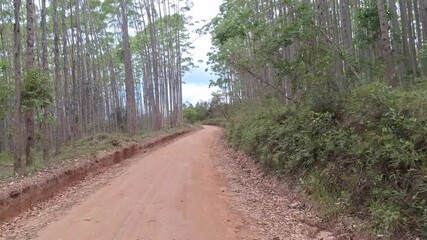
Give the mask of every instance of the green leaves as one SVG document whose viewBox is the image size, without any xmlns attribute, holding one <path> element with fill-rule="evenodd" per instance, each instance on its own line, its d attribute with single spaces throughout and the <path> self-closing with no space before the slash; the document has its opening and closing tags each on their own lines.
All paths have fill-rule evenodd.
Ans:
<svg viewBox="0 0 427 240">
<path fill-rule="evenodd" d="M 12 98 L 12 93 L 13 89 L 12 86 L 8 85 L 7 82 L 3 82 L 4 76 L 2 77 L 0 72 L 0 120 L 2 120 L 6 115 L 10 109 L 11 108 L 10 103 L 11 103 L 10 98 L 11 96 Z M 0 60 L 0 70 L 3 74 L 10 68 L 9 63 L 5 60 Z"/>
<path fill-rule="evenodd" d="M 13 96 L 13 88 L 10 87 L 6 85 L 2 86 L 0 86 L 0 120 L 4 118 L 9 111 L 11 111 L 11 106 L 8 104 L 12 101 L 10 101 L 10 97 Z"/>
<path fill-rule="evenodd" d="M 241 149 L 257 158 L 259 162 L 274 172 L 299 179 L 305 189 L 321 202 L 326 204 L 328 209 L 337 207 L 337 201 L 340 207 L 332 212 L 355 214 L 369 219 L 375 232 L 390 236 L 403 229 L 420 233 L 427 224 L 427 200 L 427 136 L 427 120 L 426 89 L 420 87 L 414 90 L 391 88 L 382 83 L 373 83 L 362 86 L 343 96 L 333 96 L 331 92 L 321 93 L 309 101 L 300 102 L 297 107 L 293 106 L 284 107 L 273 101 L 266 101 L 259 106 L 253 104 L 241 105 L 229 125 L 227 136 L 232 146 Z"/>
<path fill-rule="evenodd" d="M 367 45 L 372 44 L 376 44 L 377 41 L 380 34 L 380 24 L 377 7 L 375 3 L 371 3 L 371 4 L 365 7 L 358 10 L 356 17 L 356 22 L 358 26 L 356 36 L 356 40 L 363 44 Z M 390 20 L 392 15 L 388 10 L 387 13 L 387 19 Z"/>
<path fill-rule="evenodd" d="M 9 63 L 5 60 L 0 60 L 0 70 L 4 72 L 9 69 L 10 65 L 9 67 Z"/>
<path fill-rule="evenodd" d="M 188 107 L 183 110 L 183 112 L 184 118 L 187 123 L 193 124 L 199 121 L 198 113 L 196 109 L 193 107 Z"/>
<path fill-rule="evenodd" d="M 210 61 L 215 66 L 211 68 L 225 79 L 230 72 L 234 73 L 243 85 L 250 82 L 251 77 L 262 83 L 268 82 L 270 92 L 277 95 L 286 95 L 282 90 L 285 84 L 288 92 L 297 91 L 301 88 L 307 89 L 312 87 L 317 89 L 319 85 L 332 86 L 337 81 L 333 66 L 339 57 L 336 50 L 328 43 L 324 41 L 324 37 L 321 33 L 324 29 L 316 25 L 314 21 L 315 17 L 314 7 L 310 4 L 305 4 L 297 1 L 273 2 L 264 5 L 256 1 L 229 0 L 222 5 L 220 14 L 211 23 L 211 31 L 215 48 L 209 56 Z M 283 12 L 272 15 L 271 5 L 278 9 L 283 8 Z M 265 74 L 267 68 L 269 73 Z"/>
<path fill-rule="evenodd" d="M 184 118 L 186 122 L 192 124 L 206 120 L 212 118 L 213 116 L 212 108 L 213 106 L 207 102 L 199 101 L 194 107 L 191 103 L 190 105 L 185 107 L 183 111 Z"/>
<path fill-rule="evenodd" d="M 21 106 L 27 109 L 42 109 L 46 107 L 53 102 L 53 93 L 54 95 L 53 85 L 48 77 L 39 70 L 37 69 L 33 69 L 28 71 L 24 78 L 22 82 L 21 91 Z"/>
</svg>

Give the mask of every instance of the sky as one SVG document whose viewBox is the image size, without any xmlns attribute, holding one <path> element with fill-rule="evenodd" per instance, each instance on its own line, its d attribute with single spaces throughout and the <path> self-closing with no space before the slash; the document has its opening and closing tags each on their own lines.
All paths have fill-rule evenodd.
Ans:
<svg viewBox="0 0 427 240">
<path fill-rule="evenodd" d="M 209 72 L 204 72 L 207 67 L 206 63 L 208 60 L 207 54 L 210 50 L 211 46 L 211 35 L 205 35 L 201 37 L 197 34 L 193 32 L 190 37 L 193 42 L 194 49 L 191 51 L 195 64 L 199 66 L 198 68 L 194 69 L 190 72 L 185 74 L 184 79 L 185 84 L 183 86 L 183 102 L 189 102 L 194 104 L 201 100 L 208 101 L 211 97 L 211 93 L 217 91 L 217 88 L 209 88 L 209 80 L 216 78 Z M 209 21 L 217 15 L 219 11 L 219 7 L 223 0 L 193 0 L 194 7 L 190 11 L 190 15 L 192 18 L 195 25 L 192 30 L 202 27 L 205 23 L 201 22 L 201 20 Z M 203 60 L 203 63 L 198 63 L 199 60 Z M 196 24 L 197 20 L 201 23 Z"/>
</svg>

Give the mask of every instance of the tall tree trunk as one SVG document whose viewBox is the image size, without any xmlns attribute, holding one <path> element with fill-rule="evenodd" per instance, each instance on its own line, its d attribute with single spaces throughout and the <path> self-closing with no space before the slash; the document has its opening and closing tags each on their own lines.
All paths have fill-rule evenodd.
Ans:
<svg viewBox="0 0 427 240">
<path fill-rule="evenodd" d="M 21 122 L 21 106 L 20 102 L 21 90 L 21 55 L 20 28 L 20 18 L 21 0 L 14 0 L 14 16 L 15 20 L 14 27 L 14 62 L 15 84 L 15 103 L 14 110 L 15 108 L 14 129 L 14 170 L 19 171 L 22 166 L 22 136 L 23 132 L 21 130 L 22 125 Z"/>
<path fill-rule="evenodd" d="M 34 20 L 35 5 L 33 0 L 26 0 L 27 16 L 27 34 L 26 65 L 27 75 L 29 71 L 34 70 L 34 63 L 35 59 L 34 50 L 34 41 L 35 37 Z M 28 110 L 27 108 L 25 113 L 26 123 L 26 147 L 25 151 L 26 157 L 26 166 L 32 165 L 34 160 L 31 151 L 34 145 L 35 140 L 34 135 L 35 128 L 34 117 L 34 110 L 31 106 Z"/>
<path fill-rule="evenodd" d="M 424 48 L 427 43 L 427 1 L 425 0 L 420 0 L 420 4 L 419 2 L 420 8 L 420 16 L 422 24 L 422 44 Z M 422 64 L 423 76 L 426 77 L 427 77 L 427 58 L 425 57 L 421 58 Z"/>
<path fill-rule="evenodd" d="M 76 67 L 76 71 L 77 97 L 77 103 L 76 101 L 77 107 L 77 138 L 81 138 L 84 135 L 85 131 L 84 110 L 85 112 L 85 99 L 84 95 L 85 91 L 85 86 L 84 81 L 86 81 L 85 65 L 86 63 L 83 48 L 84 47 L 83 42 L 82 33 L 80 11 L 80 6 L 81 8 L 80 0 L 75 1 L 76 6 L 75 6 L 76 40 L 76 49 L 78 61 L 75 62 Z"/>
<path fill-rule="evenodd" d="M 55 136 L 55 154 L 59 154 L 61 146 L 63 142 L 64 136 L 64 131 L 63 129 L 65 125 L 64 122 L 63 106 L 62 101 L 61 80 L 62 80 L 60 64 L 59 59 L 60 54 L 59 51 L 59 26 L 58 13 L 57 9 L 58 3 L 57 5 L 58 0 L 53 0 L 52 3 L 53 13 L 54 29 L 54 58 L 55 76 L 56 110 L 56 116 L 57 118 Z"/>
<path fill-rule="evenodd" d="M 42 0 L 41 18 L 42 38 L 42 68 L 43 74 L 47 76 L 49 75 L 48 68 L 48 49 L 47 44 L 46 15 L 46 0 Z M 49 129 L 49 110 L 48 106 L 45 106 L 43 110 L 42 130 L 43 138 L 43 160 L 48 161 L 50 157 L 49 148 L 50 148 Z M 56 7 L 55 5 L 54 10 L 56 13 Z M 57 30 L 54 30 L 55 34 L 56 34 Z M 58 24 L 56 22 L 56 20 L 54 24 Z"/>
<path fill-rule="evenodd" d="M 88 126 L 92 126 L 91 127 L 90 131 L 94 131 L 96 129 L 93 109 L 94 99 L 93 100 L 94 88 L 92 70 L 91 54 L 93 53 L 92 48 L 92 43 L 89 37 L 90 33 L 88 27 L 89 20 L 87 12 L 87 1 L 83 0 L 82 6 L 83 24 L 83 30 L 85 37 L 84 44 L 82 47 L 82 63 L 84 67 L 81 71 L 84 71 L 84 76 L 81 77 L 84 81 L 84 94 L 83 92 L 84 99 L 83 103 L 84 109 L 83 116 L 85 133 L 87 132 Z"/>
<path fill-rule="evenodd" d="M 338 22 L 338 11 L 337 7 L 338 3 L 338 0 L 333 0 L 333 22 L 335 27 L 334 32 L 334 41 L 335 45 L 339 46 L 340 44 L 340 37 L 339 30 L 340 30 Z M 339 89 L 344 89 L 346 84 L 345 83 L 343 77 L 343 63 L 342 59 L 339 58 L 335 60 L 335 73 L 337 80 Z"/>
<path fill-rule="evenodd" d="M 395 75 L 395 71 L 394 66 L 392 53 L 390 45 L 390 39 L 388 31 L 389 28 L 386 16 L 385 6 L 384 4 L 384 0 L 377 0 L 377 6 L 379 19 L 380 23 L 381 37 L 381 45 L 386 68 L 385 78 L 388 80 L 389 85 L 393 87 L 397 85 L 396 79 L 394 75 Z"/>
<path fill-rule="evenodd" d="M 349 54 L 353 55 L 354 50 L 353 52 L 352 33 L 352 27 L 350 15 L 350 11 L 349 0 L 342 0 L 341 3 L 341 14 L 342 22 L 341 20 L 342 25 L 343 39 L 343 44 L 345 49 Z"/>
<path fill-rule="evenodd" d="M 416 42 L 415 39 L 415 28 L 413 25 L 413 20 L 414 22 L 413 15 L 413 9 L 412 2 L 410 1 L 406 1 L 408 14 L 408 30 L 409 34 L 408 35 L 409 47 L 411 59 L 412 71 L 414 76 L 418 76 L 417 65 L 418 65 L 417 60 Z"/>
<path fill-rule="evenodd" d="M 402 38 L 400 32 L 400 25 L 398 20 L 399 16 L 397 15 L 396 2 L 395 0 L 389 0 L 390 9 L 391 15 L 391 32 L 393 33 L 392 38 L 392 46 L 396 55 L 393 55 L 399 59 L 397 65 L 397 77 L 399 81 L 400 82 L 401 82 L 402 76 L 405 71 L 405 67 L 404 62 L 400 59 L 404 56 L 403 51 Z"/>
<path fill-rule="evenodd" d="M 63 141 L 67 141 L 71 139 L 71 125 L 73 124 L 72 117 L 72 111 L 71 100 L 69 96 L 69 70 L 68 45 L 67 28 L 65 18 L 66 20 L 66 7 L 65 0 L 62 0 L 61 9 L 62 7 L 62 16 L 61 20 L 62 30 L 62 39 L 63 45 L 62 43 L 63 66 L 63 74 L 64 80 L 63 93 L 64 99 L 63 103 L 65 110 L 65 115 L 63 118 L 63 130 L 62 128 Z M 57 142 L 55 145 L 55 154 L 58 155 L 60 151 L 60 146 Z"/>
<path fill-rule="evenodd" d="M 122 34 L 124 50 L 125 77 L 126 95 L 127 124 L 127 130 L 129 134 L 134 135 L 138 134 L 139 129 L 137 121 L 136 111 L 135 92 L 132 65 L 132 59 L 129 39 L 128 26 L 127 9 L 127 5 L 126 0 L 121 0 L 120 3 L 121 8 L 122 30 Z"/>
<path fill-rule="evenodd" d="M 75 35 L 75 24 L 73 12 L 73 7 L 71 1 L 69 6 L 70 14 L 70 18 L 71 38 L 70 36 L 71 42 L 71 49 L 70 53 L 71 57 L 71 78 L 72 80 L 70 89 L 71 97 L 70 102 L 71 100 L 71 107 L 70 128 L 72 135 L 72 139 L 76 139 L 80 137 L 79 108 L 80 107 L 79 102 L 79 92 L 78 75 L 77 77 L 78 72 L 79 64 L 76 63 L 76 51 L 75 49 L 79 47 L 75 40 L 76 36 Z"/>
<path fill-rule="evenodd" d="M 419 4 L 418 0 L 413 0 L 414 10 L 414 17 L 416 37 L 416 42 L 417 50 L 420 51 L 421 51 L 422 47 L 422 40 L 421 25 L 419 8 Z M 422 1 L 424 0 L 420 0 Z"/>
<path fill-rule="evenodd" d="M 151 46 L 153 62 L 152 61 L 153 71 L 154 90 L 153 88 L 154 96 L 154 129 L 159 130 L 162 125 L 161 121 L 160 106 L 160 98 L 159 83 L 158 50 L 158 40 L 156 36 L 157 32 L 154 13 L 154 1 L 146 2 L 146 10 L 148 21 L 150 28 L 150 32 Z"/>
<path fill-rule="evenodd" d="M 113 98 L 113 102 L 112 106 L 113 106 L 114 113 L 113 117 L 114 117 L 114 125 L 113 129 L 117 131 L 120 127 L 122 117 L 121 114 L 119 102 L 118 89 L 115 70 L 111 51 L 108 41 L 106 41 L 106 49 L 108 57 L 108 65 L 110 76 L 111 82 L 111 86 Z M 105 36 L 107 36 L 107 34 L 105 30 L 104 31 Z"/>
<path fill-rule="evenodd" d="M 409 48 L 408 37 L 408 20 L 406 4 L 404 0 L 399 0 L 399 3 L 401 15 L 402 35 L 402 43 L 404 56 L 405 74 L 409 72 L 412 67 L 411 60 L 412 59 L 411 52 Z"/>
<path fill-rule="evenodd" d="M 421 12 L 420 10 L 422 21 L 423 42 L 427 41 L 427 1 L 423 0 L 421 0 L 420 4 Z"/>
</svg>

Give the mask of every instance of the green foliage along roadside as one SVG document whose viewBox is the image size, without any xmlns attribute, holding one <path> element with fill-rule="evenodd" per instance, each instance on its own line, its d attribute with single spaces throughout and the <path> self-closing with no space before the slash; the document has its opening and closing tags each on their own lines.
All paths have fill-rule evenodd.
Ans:
<svg viewBox="0 0 427 240">
<path fill-rule="evenodd" d="M 35 160 L 33 165 L 24 167 L 18 175 L 13 170 L 13 155 L 8 153 L 0 153 L 0 184 L 9 182 L 19 177 L 38 172 L 43 170 L 50 166 L 55 166 L 59 167 L 65 162 L 69 160 L 81 158 L 92 157 L 101 151 L 110 150 L 116 147 L 125 145 L 132 142 L 135 143 L 143 143 L 151 139 L 169 135 L 187 130 L 195 129 L 195 126 L 184 124 L 175 128 L 165 128 L 159 131 L 144 132 L 139 135 L 131 137 L 123 133 L 96 133 L 77 140 L 70 141 L 63 145 L 59 154 L 52 156 L 51 160 L 47 162 L 42 159 L 42 153 L 40 146 L 36 146 L 35 153 Z"/>
<path fill-rule="evenodd" d="M 186 105 L 183 110 L 183 112 L 184 118 L 186 123 L 192 124 L 203 121 L 204 120 L 212 118 L 213 114 L 212 108 L 211 107 L 209 103 L 207 102 L 200 101 L 194 106 L 191 104 Z"/>
<path fill-rule="evenodd" d="M 242 104 L 230 121 L 227 137 L 232 146 L 236 147 L 257 158 L 260 163 L 280 175 L 290 177 L 298 181 L 302 189 L 325 206 L 328 215 L 350 214 L 369 222 L 375 234 L 381 234 L 393 238 L 404 238 L 410 233 L 427 237 L 427 91 L 425 87 L 414 89 L 392 89 L 380 83 L 372 83 L 358 88 L 349 93 L 344 93 L 340 96 L 325 94 L 320 96 L 316 93 L 316 99 L 306 98 L 300 103 L 285 107 L 275 100 L 269 99 L 254 107 L 253 103 Z"/>
<path fill-rule="evenodd" d="M 229 104 L 225 103 L 227 102 L 226 97 L 219 93 L 213 93 L 210 102 L 204 101 L 200 101 L 194 106 L 190 103 L 184 104 L 183 115 L 186 123 L 190 124 L 201 123 L 211 125 L 225 126 L 225 120 L 228 116 L 228 112 Z"/>
</svg>

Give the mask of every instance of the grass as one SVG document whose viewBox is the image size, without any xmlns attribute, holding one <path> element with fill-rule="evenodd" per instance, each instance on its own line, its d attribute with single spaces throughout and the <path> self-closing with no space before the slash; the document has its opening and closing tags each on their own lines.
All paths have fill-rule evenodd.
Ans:
<svg viewBox="0 0 427 240">
<path fill-rule="evenodd" d="M 131 142 L 142 142 L 154 137 L 171 134 L 179 130 L 192 127 L 189 125 L 185 125 L 179 128 L 166 128 L 162 130 L 153 132 L 145 132 L 133 138 L 121 133 L 115 133 L 111 134 L 107 133 L 100 133 L 88 136 L 78 140 L 74 140 L 67 143 L 61 148 L 60 154 L 51 157 L 51 159 L 47 162 L 43 160 L 40 146 L 36 146 L 33 152 L 33 155 L 35 160 L 33 165 L 24 167 L 19 174 L 15 173 L 13 170 L 13 163 L 14 159 L 12 154 L 4 153 L 0 153 L 0 181 L 8 181 L 19 175 L 26 175 L 39 171 L 49 165 L 56 165 L 61 164 L 68 160 L 78 158 L 93 156 L 102 151 L 111 149 L 120 145 Z"/>
<path fill-rule="evenodd" d="M 3 176 L 6 176 L 10 174 L 11 170 L 13 170 L 13 157 L 11 154 L 5 153 L 0 153 L 0 180 L 2 180 Z"/>
<path fill-rule="evenodd" d="M 124 135 L 118 134 L 95 134 L 97 135 L 88 136 L 76 141 L 71 141 L 67 143 L 62 147 L 59 155 L 51 156 L 51 159 L 47 162 L 43 160 L 40 146 L 38 146 L 33 150 L 34 162 L 31 166 L 26 166 L 20 171 L 19 175 L 25 175 L 42 170 L 45 166 L 53 164 L 60 164 L 67 160 L 82 157 L 92 156 L 100 151 L 112 148 L 118 144 L 132 140 Z M 13 171 L 13 156 L 10 154 L 2 153 L 0 156 L 0 181 L 6 181 L 18 175 Z"/>
</svg>

